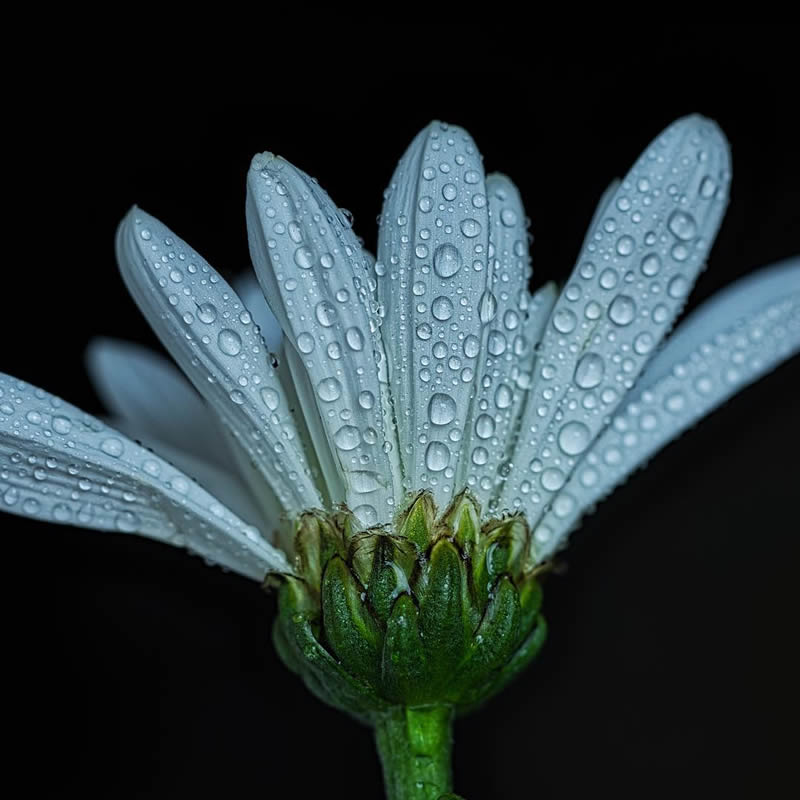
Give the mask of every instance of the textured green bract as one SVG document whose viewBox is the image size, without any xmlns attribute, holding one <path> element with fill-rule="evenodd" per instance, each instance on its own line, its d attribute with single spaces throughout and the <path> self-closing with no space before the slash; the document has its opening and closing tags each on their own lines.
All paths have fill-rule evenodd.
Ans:
<svg viewBox="0 0 800 800">
<path fill-rule="evenodd" d="M 282 660 L 325 702 L 375 725 L 376 716 L 398 707 L 449 706 L 459 714 L 475 708 L 506 685 L 536 655 L 545 639 L 546 627 L 540 609 L 542 596 L 538 576 L 542 570 L 529 561 L 530 531 L 523 517 L 513 516 L 480 524 L 478 503 L 466 492 L 459 495 L 439 518 L 429 492 L 419 493 L 391 527 L 361 530 L 349 511 L 306 511 L 297 521 L 295 545 L 297 575 L 279 577 L 279 613 L 273 633 Z"/>
</svg>

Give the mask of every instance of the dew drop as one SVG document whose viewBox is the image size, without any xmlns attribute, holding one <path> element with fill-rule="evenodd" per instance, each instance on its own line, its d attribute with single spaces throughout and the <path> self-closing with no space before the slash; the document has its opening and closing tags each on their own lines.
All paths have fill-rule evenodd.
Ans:
<svg viewBox="0 0 800 800">
<path fill-rule="evenodd" d="M 299 351 L 304 354 L 309 354 L 314 350 L 315 344 L 313 336 L 307 332 L 301 332 L 297 338 L 297 346 Z"/>
<path fill-rule="evenodd" d="M 345 341 L 350 349 L 357 352 L 362 350 L 364 345 L 364 338 L 360 329 L 356 327 L 349 327 L 345 334 Z"/>
<path fill-rule="evenodd" d="M 495 422 L 493 418 L 487 414 L 482 414 L 478 416 L 475 425 L 475 431 L 477 436 L 481 439 L 488 439 L 494 434 L 495 428 Z"/>
<path fill-rule="evenodd" d="M 588 427 L 584 423 L 577 421 L 570 421 L 563 426 L 559 432 L 558 437 L 558 442 L 559 446 L 564 453 L 571 456 L 577 455 L 584 451 L 590 442 L 590 432 Z"/>
<path fill-rule="evenodd" d="M 589 389 L 596 387 L 602 382 L 605 370 L 605 363 L 602 357 L 596 353 L 589 352 L 585 354 L 577 363 L 574 375 L 574 381 L 580 388 Z"/>
<path fill-rule="evenodd" d="M 335 323 L 336 317 L 336 309 L 329 300 L 322 300 L 315 306 L 315 316 L 320 325 L 324 327 L 330 327 Z"/>
<path fill-rule="evenodd" d="M 643 274 L 648 277 L 653 277 L 661 270 L 661 261 L 659 257 L 656 253 L 650 253 L 643 258 L 640 267 Z"/>
<path fill-rule="evenodd" d="M 428 408 L 428 416 L 431 423 L 435 425 L 446 425 L 454 420 L 456 413 L 456 405 L 454 399 L 448 395 L 441 393 L 436 393 L 431 398 Z"/>
<path fill-rule="evenodd" d="M 553 325 L 560 333 L 567 334 L 571 332 L 575 329 L 577 322 L 576 315 L 570 309 L 562 308 L 557 311 L 553 317 Z"/>
<path fill-rule="evenodd" d="M 608 314 L 610 319 L 616 324 L 620 326 L 625 326 L 631 323 L 634 319 L 636 307 L 633 299 L 627 295 L 618 295 L 612 302 L 609 308 Z"/>
<path fill-rule="evenodd" d="M 432 472 L 440 472 L 446 469 L 449 463 L 450 455 L 450 451 L 446 444 L 438 441 L 431 441 L 427 447 L 425 457 L 425 462 L 428 469 Z"/>
<path fill-rule="evenodd" d="M 218 335 L 218 345 L 220 350 L 224 353 L 230 356 L 235 356 L 240 353 L 242 346 L 242 342 L 240 336 L 233 330 L 226 328 L 220 331 Z"/>
<path fill-rule="evenodd" d="M 122 455 L 124 448 L 122 441 L 119 439 L 114 437 L 110 437 L 101 441 L 100 448 L 101 450 L 108 455 L 116 458 Z"/>
<path fill-rule="evenodd" d="M 556 491 L 562 487 L 565 481 L 564 473 L 560 469 L 553 467 L 544 470 L 541 475 L 540 480 L 543 488 L 548 491 Z"/>
<path fill-rule="evenodd" d="M 262 400 L 269 410 L 274 411 L 278 409 L 280 397 L 277 391 L 269 387 L 262 389 L 260 393 Z"/>
<path fill-rule="evenodd" d="M 217 319 L 217 309 L 212 303 L 202 303 L 198 308 L 197 315 L 198 319 L 205 324 L 211 324 Z"/>
<path fill-rule="evenodd" d="M 342 425 L 334 434 L 334 442 L 339 449 L 343 451 L 349 451 L 354 449 L 359 445 L 360 439 L 360 432 L 355 426 L 349 425 Z"/>
<path fill-rule="evenodd" d="M 431 309 L 434 318 L 440 321 L 445 321 L 451 318 L 453 311 L 453 305 L 449 298 L 444 296 L 439 296 L 432 302 Z"/>
<path fill-rule="evenodd" d="M 456 274 L 462 266 L 462 260 L 460 251 L 453 244 L 442 244 L 434 251 L 434 269 L 437 275 L 442 278 L 449 278 Z"/>
<path fill-rule="evenodd" d="M 474 238 L 480 235 L 482 228 L 481 224 L 476 220 L 472 218 L 468 218 L 461 221 L 460 227 L 462 234 L 467 238 Z"/>
<path fill-rule="evenodd" d="M 686 212 L 676 210 L 671 215 L 668 221 L 668 228 L 677 238 L 686 241 L 691 240 L 697 234 L 697 227 L 694 218 Z"/>
<path fill-rule="evenodd" d="M 317 393 L 320 399 L 324 402 L 334 402 L 341 396 L 342 388 L 340 383 L 335 377 L 326 377 L 319 381 L 317 388 Z"/>
</svg>

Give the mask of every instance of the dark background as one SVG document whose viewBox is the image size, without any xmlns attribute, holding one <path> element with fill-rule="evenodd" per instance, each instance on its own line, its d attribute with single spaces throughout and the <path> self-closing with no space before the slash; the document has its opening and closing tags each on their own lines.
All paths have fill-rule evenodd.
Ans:
<svg viewBox="0 0 800 800">
<path fill-rule="evenodd" d="M 534 281 L 567 278 L 600 193 L 672 119 L 695 110 L 718 120 L 732 144 L 734 175 L 729 212 L 689 307 L 755 267 L 800 252 L 800 163 L 797 152 L 797 64 L 790 35 L 755 25 L 747 28 L 677 29 L 523 49 L 510 59 L 492 35 L 478 65 L 406 49 L 376 65 L 367 58 L 344 75 L 318 53 L 318 72 L 272 86 L 268 72 L 242 103 L 227 105 L 194 90 L 172 90 L 146 79 L 107 93 L 56 90 L 47 98 L 22 96 L 12 111 L 14 146 L 7 150 L 6 197 L 15 205 L 3 238 L 1 368 L 95 413 L 102 411 L 82 368 L 87 340 L 100 333 L 159 346 L 124 289 L 112 256 L 115 225 L 133 202 L 162 219 L 228 277 L 245 268 L 244 177 L 253 152 L 277 150 L 319 179 L 337 202 L 354 212 L 357 231 L 374 247 L 381 195 L 397 160 L 416 131 L 434 116 L 463 125 L 475 136 L 489 170 L 507 171 L 520 186 L 534 234 Z M 469 798 L 582 797 L 589 791 L 634 797 L 727 796 L 746 789 L 775 798 L 796 782 L 797 516 L 800 364 L 796 357 L 674 443 L 588 518 L 566 554 L 567 571 L 545 585 L 551 637 L 538 662 L 489 707 L 456 725 L 455 786 Z M 380 797 L 381 779 L 368 730 L 316 702 L 279 662 L 268 636 L 276 602 L 256 585 L 160 544 L 114 533 L 87 532 L 3 516 L 5 591 L 6 735 L 14 741 L 10 756 L 32 794 L 162 798 L 321 796 L 334 780 L 344 796 Z"/>
</svg>

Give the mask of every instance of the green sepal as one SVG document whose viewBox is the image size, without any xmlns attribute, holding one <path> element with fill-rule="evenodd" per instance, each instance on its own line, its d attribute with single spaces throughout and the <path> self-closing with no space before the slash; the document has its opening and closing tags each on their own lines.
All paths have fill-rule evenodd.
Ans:
<svg viewBox="0 0 800 800">
<path fill-rule="evenodd" d="M 391 613 L 396 600 L 402 594 L 411 592 L 406 572 L 398 562 L 403 558 L 394 559 L 398 554 L 397 549 L 390 537 L 381 535 L 374 550 L 372 570 L 368 583 L 367 597 L 374 613 L 380 623 L 385 625 Z"/>
<path fill-rule="evenodd" d="M 411 504 L 398 521 L 397 530 L 400 535 L 413 543 L 420 553 L 427 551 L 433 534 L 436 512 L 435 506 L 431 495 L 427 492 L 421 492 L 412 500 Z"/>
<path fill-rule="evenodd" d="M 443 516 L 438 528 L 444 528 L 445 535 L 454 536 L 456 542 L 467 558 L 472 558 L 480 534 L 480 509 L 478 503 L 468 490 L 464 490 L 455 497 Z"/>
<path fill-rule="evenodd" d="M 323 574 L 321 591 L 322 619 L 324 637 L 332 653 L 351 674 L 374 685 L 378 677 L 378 658 L 382 644 L 382 633 L 362 599 L 366 591 L 342 559 L 337 554 L 328 563 Z"/>
<path fill-rule="evenodd" d="M 345 546 L 340 530 L 330 522 L 328 516 L 319 511 L 306 511 L 300 517 L 296 525 L 295 550 L 299 570 L 312 592 L 320 586 L 322 573 L 326 564 L 333 555 L 345 556 Z"/>
<path fill-rule="evenodd" d="M 388 706 L 368 683 L 355 677 L 331 656 L 318 640 L 317 633 L 318 626 L 313 616 L 305 609 L 296 585 L 301 582 L 287 575 L 279 590 L 280 611 L 273 627 L 273 640 L 279 655 L 287 666 L 301 676 L 309 689 L 322 701 L 337 708 L 359 715 Z"/>
<path fill-rule="evenodd" d="M 402 594 L 395 602 L 387 622 L 382 655 L 382 683 L 384 696 L 389 700 L 398 704 L 415 705 L 423 703 L 428 688 L 427 679 L 427 662 L 419 629 L 418 610 L 412 598 L 407 594 Z"/>
<path fill-rule="evenodd" d="M 455 545 L 449 539 L 440 539 L 432 548 L 429 560 L 424 570 L 424 588 L 415 587 L 419 602 L 419 623 L 428 670 L 426 681 L 431 691 L 447 686 L 451 679 L 453 671 L 463 658 L 472 629 L 465 563 Z"/>
<path fill-rule="evenodd" d="M 518 642 L 521 613 L 519 595 L 509 576 L 502 576 L 493 589 L 493 595 L 487 607 L 486 613 L 470 644 L 465 665 L 466 671 L 474 674 L 491 672 L 503 666 L 510 658 Z"/>
<path fill-rule="evenodd" d="M 523 558 L 529 538 L 528 526 L 521 517 L 511 517 L 485 526 L 475 553 L 473 568 L 473 585 L 477 603 L 481 608 L 485 608 L 488 602 L 490 589 L 501 575 L 508 574 L 515 576 L 522 574 Z"/>
</svg>

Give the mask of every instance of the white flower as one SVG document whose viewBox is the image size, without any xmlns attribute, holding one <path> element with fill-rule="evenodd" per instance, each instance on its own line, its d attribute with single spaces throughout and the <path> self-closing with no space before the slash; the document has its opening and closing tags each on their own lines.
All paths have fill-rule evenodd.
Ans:
<svg viewBox="0 0 800 800">
<path fill-rule="evenodd" d="M 527 223 L 517 190 L 505 175 L 484 175 L 480 155 L 464 130 L 434 122 L 418 135 L 401 160 L 386 194 L 376 263 L 356 239 L 348 217 L 309 176 L 273 154 L 255 156 L 248 176 L 247 219 L 251 253 L 261 290 L 246 283 L 238 293 L 194 251 L 157 220 L 135 208 L 118 230 L 117 253 L 124 280 L 139 306 L 200 397 L 159 357 L 129 345 L 99 340 L 89 353 L 93 378 L 116 419 L 112 428 L 57 398 L 5 375 L 0 376 L 0 508 L 14 513 L 87 527 L 133 532 L 181 545 L 253 579 L 292 569 L 275 531 L 305 509 L 346 503 L 365 526 L 390 524 L 410 493 L 430 489 L 440 508 L 465 487 L 481 502 L 485 518 L 519 510 L 533 527 L 537 561 L 550 557 L 591 507 L 680 432 L 800 348 L 800 259 L 792 259 L 733 285 L 699 309 L 658 349 L 704 264 L 726 206 L 731 169 L 726 141 L 714 124 L 695 115 L 675 122 L 648 147 L 623 181 L 614 183 L 601 200 L 572 275 L 560 295 L 551 283 L 530 294 Z"/>
</svg>

